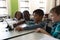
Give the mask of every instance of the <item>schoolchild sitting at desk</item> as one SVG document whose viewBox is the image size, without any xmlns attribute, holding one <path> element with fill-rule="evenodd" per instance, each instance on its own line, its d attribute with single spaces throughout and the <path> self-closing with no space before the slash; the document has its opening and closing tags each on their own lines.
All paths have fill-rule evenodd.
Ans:
<svg viewBox="0 0 60 40">
<path fill-rule="evenodd" d="M 33 25 L 27 26 L 23 28 L 21 27 L 16 27 L 16 30 L 20 31 L 23 30 L 30 30 L 38 28 L 44 28 L 45 24 L 45 22 L 42 22 L 42 21 L 44 14 L 43 10 L 39 9 L 37 9 L 33 11 L 34 21 L 35 24 Z"/>
<path fill-rule="evenodd" d="M 20 11 L 16 11 L 15 16 L 14 20 L 15 19 L 17 21 L 19 21 L 23 19 L 23 15 L 22 14 Z"/>
<path fill-rule="evenodd" d="M 24 23 L 25 21 L 23 18 L 23 16 L 21 12 L 19 11 L 18 10 L 15 14 L 15 16 L 14 20 L 18 22 L 12 25 L 15 27 L 20 24 Z"/>
<path fill-rule="evenodd" d="M 51 32 L 49 33 L 44 30 L 40 28 L 39 28 L 35 31 L 39 32 L 52 36 L 56 38 L 59 38 L 60 40 L 60 5 L 58 6 L 57 6 L 51 9 L 52 18 L 51 18 L 53 22 L 54 20 L 54 24 L 53 24 Z"/>
<path fill-rule="evenodd" d="M 29 11 L 25 10 L 26 11 L 23 11 L 22 15 L 24 20 L 23 23 L 19 22 L 18 22 L 16 26 L 14 25 L 16 27 L 19 25 L 26 23 L 27 24 L 31 24 L 32 22 L 31 21 L 33 20 L 30 20 L 30 16 Z"/>
<path fill-rule="evenodd" d="M 28 10 L 24 10 L 26 11 L 23 11 L 23 18 L 25 19 L 25 23 L 29 25 L 34 24 L 33 20 L 34 22 L 34 20 L 29 17 L 31 16 Z"/>
<path fill-rule="evenodd" d="M 28 10 L 24 10 L 26 11 L 23 11 L 23 18 L 26 20 L 24 21 L 29 21 L 30 19 L 30 14 Z"/>
</svg>

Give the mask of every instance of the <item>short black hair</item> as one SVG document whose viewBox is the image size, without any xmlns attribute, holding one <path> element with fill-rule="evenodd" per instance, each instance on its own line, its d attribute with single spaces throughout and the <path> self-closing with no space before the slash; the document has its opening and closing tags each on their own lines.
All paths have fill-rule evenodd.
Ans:
<svg viewBox="0 0 60 40">
<path fill-rule="evenodd" d="M 44 11 L 41 9 L 37 9 L 33 11 L 33 15 L 34 13 L 40 16 L 43 16 L 44 15 Z"/>
<path fill-rule="evenodd" d="M 23 11 L 23 16 L 26 21 L 30 20 L 30 14 L 28 10 L 24 10 L 26 11 Z"/>
<path fill-rule="evenodd" d="M 58 6 L 57 6 L 51 9 L 50 12 L 51 13 L 55 12 L 57 15 L 60 15 L 60 5 Z"/>
<path fill-rule="evenodd" d="M 30 15 L 29 11 L 27 10 L 23 11 L 23 13 L 27 15 L 27 14 Z"/>
</svg>

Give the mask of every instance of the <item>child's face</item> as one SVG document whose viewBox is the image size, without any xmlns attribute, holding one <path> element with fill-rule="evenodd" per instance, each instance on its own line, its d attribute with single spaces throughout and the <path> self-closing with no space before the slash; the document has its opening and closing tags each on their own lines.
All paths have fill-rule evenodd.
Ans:
<svg viewBox="0 0 60 40">
<path fill-rule="evenodd" d="M 58 15 L 55 13 L 51 13 L 51 17 L 52 15 L 51 20 L 55 22 L 60 21 L 60 15 Z"/>
<path fill-rule="evenodd" d="M 30 18 L 30 16 L 27 12 L 26 14 L 25 12 L 24 17 L 29 18 Z"/>
<path fill-rule="evenodd" d="M 20 19 L 21 18 L 21 14 L 19 13 L 17 13 L 16 16 L 17 19 Z"/>
<path fill-rule="evenodd" d="M 34 14 L 34 20 L 36 21 L 43 20 L 41 19 L 42 17 L 37 14 L 34 13 L 33 16 Z"/>
</svg>

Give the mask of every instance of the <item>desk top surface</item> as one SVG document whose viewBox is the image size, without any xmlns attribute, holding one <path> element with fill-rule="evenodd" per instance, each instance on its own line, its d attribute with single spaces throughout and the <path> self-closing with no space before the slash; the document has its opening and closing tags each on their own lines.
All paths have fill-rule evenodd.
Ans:
<svg viewBox="0 0 60 40">
<path fill-rule="evenodd" d="M 0 40 L 12 37 L 19 35 L 25 34 L 33 31 L 34 30 L 25 31 L 21 31 L 19 32 L 15 30 L 11 31 L 9 31 L 6 29 L 7 23 L 5 22 L 0 22 Z M 10 39 L 11 40 L 45 40 L 43 39 L 48 40 L 52 39 L 56 40 L 58 40 L 50 36 L 44 35 L 46 34 L 36 33 L 34 32 L 32 33 L 18 37 Z"/>
<path fill-rule="evenodd" d="M 23 36 L 10 39 L 11 40 L 59 40 L 52 37 L 45 34 L 39 33 L 31 33 Z"/>
</svg>

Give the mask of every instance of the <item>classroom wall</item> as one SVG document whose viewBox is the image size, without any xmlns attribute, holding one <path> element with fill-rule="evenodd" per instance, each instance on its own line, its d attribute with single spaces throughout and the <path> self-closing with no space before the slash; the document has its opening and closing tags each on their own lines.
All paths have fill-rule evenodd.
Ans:
<svg viewBox="0 0 60 40">
<path fill-rule="evenodd" d="M 54 6 L 60 5 L 60 0 L 56 0 L 56 5 L 55 4 L 55 0 L 47 0 L 47 6 L 46 4 L 47 8 L 46 6 L 46 12 L 49 13 L 51 9 L 51 8 L 56 7 Z"/>
<path fill-rule="evenodd" d="M 14 17 L 15 12 L 18 10 L 19 6 L 18 7 L 19 3 L 18 5 L 18 0 L 10 0 L 10 13 L 11 17 Z M 46 11 L 46 13 L 49 13 L 50 9 L 55 6 L 55 0 L 47 0 Z M 32 2 L 30 2 L 32 3 L 28 5 L 32 6 L 30 8 L 31 10 L 29 11 L 33 11 L 33 9 L 39 8 L 37 6 L 38 5 L 36 5 Z M 58 6 L 60 3 L 59 2 L 60 0 L 58 0 L 57 3 Z M 36 6 L 31 5 L 32 4 L 34 4 Z M 34 1 L 36 0 L 32 0 Z M 31 0 L 29 0 L 29 1 L 30 1 Z M 32 7 L 33 7 L 33 8 L 32 9 Z"/>
<path fill-rule="evenodd" d="M 11 14 L 11 6 L 10 8 L 11 4 L 10 6 L 10 0 L 7 0 L 7 4 L 8 8 L 7 6 L 8 12 L 9 17 Z"/>
<path fill-rule="evenodd" d="M 55 5 L 60 5 L 60 0 L 57 0 L 57 4 Z"/>
<path fill-rule="evenodd" d="M 31 0 L 33 1 L 29 0 L 30 1 L 29 6 L 29 10 L 31 14 L 32 14 L 34 10 L 39 9 L 39 5 L 38 7 L 39 3 L 39 0 L 38 1 L 36 0 Z"/>
<path fill-rule="evenodd" d="M 15 12 L 18 10 L 18 0 L 10 0 L 10 2 L 11 8 L 10 6 L 11 10 L 11 17 L 14 17 Z"/>
<path fill-rule="evenodd" d="M 48 14 L 50 12 L 51 8 L 53 8 L 55 5 L 55 0 L 47 0 L 46 11 Z"/>
</svg>

